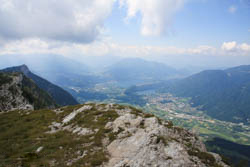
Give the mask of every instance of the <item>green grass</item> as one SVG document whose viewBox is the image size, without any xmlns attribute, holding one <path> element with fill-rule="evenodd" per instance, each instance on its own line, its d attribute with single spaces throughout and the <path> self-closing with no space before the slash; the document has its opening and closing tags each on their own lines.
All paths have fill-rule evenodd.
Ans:
<svg viewBox="0 0 250 167">
<path fill-rule="evenodd" d="M 87 152 L 86 156 L 76 162 L 73 166 L 88 166 L 90 167 L 99 165 L 108 160 L 108 155 L 103 146 L 102 140 L 105 138 L 109 138 L 109 135 L 113 136 L 112 139 L 113 141 L 121 130 L 117 133 L 112 133 L 111 130 L 103 128 L 107 122 L 115 120 L 118 116 L 116 112 L 112 110 L 106 111 L 99 111 L 94 107 L 90 110 L 88 110 L 79 114 L 73 119 L 71 123 L 77 123 L 79 126 L 92 129 L 93 131 L 97 129 L 97 132 L 91 135 L 79 136 L 66 131 L 60 131 L 54 134 L 45 133 L 51 130 L 47 127 L 53 122 L 61 122 L 63 118 L 74 110 L 78 109 L 81 105 L 76 106 L 71 106 L 63 108 L 64 112 L 59 114 L 49 110 L 41 110 L 30 112 L 30 114 L 26 115 L 26 111 L 14 111 L 0 115 L 0 166 L 16 166 L 21 163 L 24 166 L 48 166 L 54 158 L 57 161 L 56 166 L 64 166 L 70 158 L 71 159 L 77 158 L 76 151 Z M 36 153 L 37 148 L 41 147 L 42 145 L 44 148 L 40 153 Z M 86 146 L 83 146 L 85 142 Z"/>
<path fill-rule="evenodd" d="M 48 127 L 51 122 L 54 121 L 55 113 L 47 110 L 41 110 L 39 111 L 35 111 L 28 115 L 27 116 L 23 110 L 23 115 L 19 114 L 19 111 L 15 111 L 3 114 L 0 117 L 0 125 L 1 129 L 0 134 L 0 151 L 1 153 L 0 158 L 0 162 L 5 163 L 0 165 L 6 165 L 5 162 L 13 162 L 11 163 L 6 163 L 13 165 L 18 162 L 19 163 L 26 163 L 26 161 L 33 161 L 34 156 L 26 156 L 28 155 L 32 155 L 39 146 L 44 142 L 43 140 L 49 136 L 44 133 L 49 130 Z M 18 158 L 21 158 L 20 162 L 17 161 Z"/>
<path fill-rule="evenodd" d="M 11 83 L 12 82 L 12 78 L 6 74 L 1 72 L 0 73 L 0 86 L 5 85 L 3 84 Z"/>
</svg>

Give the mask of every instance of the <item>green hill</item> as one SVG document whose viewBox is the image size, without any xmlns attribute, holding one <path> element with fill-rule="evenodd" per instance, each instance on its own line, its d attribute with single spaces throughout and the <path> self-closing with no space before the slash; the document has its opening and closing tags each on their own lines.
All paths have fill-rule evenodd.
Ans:
<svg viewBox="0 0 250 167">
<path fill-rule="evenodd" d="M 207 111 L 207 114 L 215 118 L 222 120 L 234 122 L 239 122 L 250 123 L 250 66 L 241 66 L 237 67 L 224 70 L 214 70 L 204 71 L 200 73 L 191 76 L 187 78 L 170 83 L 166 85 L 160 90 L 164 92 L 169 92 L 173 93 L 178 96 L 188 97 L 192 97 L 192 102 L 194 106 L 202 106 L 203 110 Z"/>
<path fill-rule="evenodd" d="M 182 74 L 180 74 L 177 70 L 167 66 L 167 65 L 161 63 L 143 60 L 144 59 L 134 58 L 128 58 L 120 61 L 116 63 L 109 67 L 108 68 L 105 74 L 109 76 L 113 79 L 123 84 L 126 83 L 130 86 L 134 84 L 151 83 L 156 81 L 160 81 L 165 80 L 171 78 L 177 77 Z"/>
</svg>

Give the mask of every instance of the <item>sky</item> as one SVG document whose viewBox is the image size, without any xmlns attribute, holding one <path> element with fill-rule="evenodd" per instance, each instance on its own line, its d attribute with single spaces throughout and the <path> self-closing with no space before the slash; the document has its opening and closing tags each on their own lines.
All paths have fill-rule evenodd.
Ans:
<svg viewBox="0 0 250 167">
<path fill-rule="evenodd" d="M 67 57 L 75 60 L 79 60 L 84 63 L 84 57 L 89 56 L 105 56 L 138 57 L 163 62 L 170 65 L 179 67 L 190 66 L 208 66 L 212 67 L 233 66 L 244 64 L 250 64 L 250 0 L 21 0 L 0 0 L 0 59 L 7 56 L 16 55 L 32 55 L 32 57 L 37 54 L 55 54 Z"/>
</svg>

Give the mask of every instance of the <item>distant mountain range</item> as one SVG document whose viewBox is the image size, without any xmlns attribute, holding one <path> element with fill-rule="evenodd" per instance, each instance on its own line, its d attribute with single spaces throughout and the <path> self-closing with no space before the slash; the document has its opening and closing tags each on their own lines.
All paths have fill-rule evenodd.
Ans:
<svg viewBox="0 0 250 167">
<path fill-rule="evenodd" d="M 149 61 L 139 58 L 123 58 L 115 56 L 96 57 L 86 56 L 82 59 L 78 61 L 73 60 L 63 56 L 50 54 L 38 54 L 36 55 L 7 55 L 1 56 L 0 68 L 5 68 L 13 66 L 17 66 L 21 64 L 26 64 L 33 72 L 51 82 L 64 88 L 74 87 L 89 88 L 94 86 L 95 84 L 113 81 L 117 82 L 121 86 L 126 87 L 137 84 L 151 83 L 168 79 L 181 77 L 186 76 L 191 73 L 186 70 L 180 71 L 168 66 L 163 63 L 153 62 L 155 61 Z"/>
<path fill-rule="evenodd" d="M 5 56 L 1 55 L 0 69 L 1 68 L 5 68 L 15 66 L 19 66 L 20 64 L 24 64 L 28 66 L 32 71 L 36 73 L 42 77 L 44 77 L 43 75 L 47 76 L 51 78 L 55 78 L 56 75 L 64 73 L 69 74 L 73 73 L 76 74 L 85 74 L 89 73 L 89 67 L 86 65 L 77 61 L 71 59 L 64 56 L 52 54 L 36 54 L 34 55 L 7 55 Z"/>
<path fill-rule="evenodd" d="M 66 73 L 61 65 L 60 67 L 65 75 L 65 77 L 61 77 L 61 85 L 65 85 L 65 88 L 70 89 L 70 86 L 80 87 L 85 94 L 89 94 L 85 88 L 93 87 L 96 83 L 102 83 L 113 80 L 126 87 L 133 85 L 147 83 L 147 85 L 132 87 L 125 92 L 126 95 L 139 91 L 150 89 L 156 89 L 161 91 L 159 92 L 169 92 L 182 97 L 191 97 L 192 106 L 200 106 L 209 116 L 225 121 L 250 123 L 250 66 L 242 66 L 221 70 L 207 70 L 179 80 L 178 77 L 182 76 L 182 73 L 164 64 L 148 61 L 141 59 L 134 59 L 124 59 L 106 68 L 106 71 L 100 76 L 86 76 L 79 74 L 75 71 Z M 78 103 L 68 92 L 44 79 L 30 72 L 27 66 L 26 65 L 4 69 L 3 72 L 20 72 L 24 73 L 26 77 L 30 78 L 42 89 L 47 92 L 54 99 L 57 104 L 62 106 L 67 105 L 73 105 Z M 73 97 L 81 97 L 88 101 L 88 97 L 75 92 Z M 178 79 L 168 81 L 172 78 L 176 78 Z M 53 71 L 50 75 L 54 75 Z"/>
<path fill-rule="evenodd" d="M 192 97 L 192 102 L 194 106 L 202 106 L 203 110 L 207 111 L 207 114 L 215 118 L 222 120 L 235 122 L 239 122 L 250 123 L 250 66 L 241 66 L 224 70 L 212 70 L 204 71 L 181 80 L 175 81 L 171 83 L 165 85 L 161 90 L 167 92 L 171 92 L 179 96 L 188 97 Z"/>
<path fill-rule="evenodd" d="M 170 78 L 174 78 L 180 76 L 181 73 L 175 69 L 161 63 L 151 61 L 147 61 L 143 59 L 135 58 L 126 58 L 128 59 L 123 59 L 107 68 L 105 74 L 109 76 L 114 80 L 118 81 L 119 82 L 127 82 L 133 84 L 151 83 L 156 81 L 156 80 L 160 81 L 169 79 Z"/>
<path fill-rule="evenodd" d="M 22 73 L 27 77 L 34 81 L 35 84 L 40 88 L 45 91 L 53 98 L 56 103 L 57 104 L 61 106 L 70 105 L 74 105 L 79 103 L 66 91 L 58 86 L 57 86 L 42 78 L 34 74 L 30 71 L 26 65 L 22 65 L 20 66 L 12 67 L 1 70 L 3 72 L 10 72 L 8 73 L 17 72 Z"/>
<path fill-rule="evenodd" d="M 26 64 L 32 71 L 33 72 L 51 82 L 57 85 L 62 86 L 68 85 L 74 83 L 80 85 L 85 85 L 85 82 L 88 82 L 87 78 L 85 81 L 79 80 L 80 76 L 84 76 L 89 74 L 90 73 L 89 68 L 88 66 L 82 63 L 73 60 L 63 56 L 50 54 L 37 54 L 35 55 L 17 55 L 1 56 L 0 68 L 5 68 L 9 67 L 18 66 L 21 64 Z"/>
<path fill-rule="evenodd" d="M 216 118 L 220 120 L 228 121 L 237 123 L 241 122 L 249 124 L 250 122 L 250 65 L 243 65 L 245 66 L 240 66 L 223 70 L 209 70 L 203 71 L 197 74 L 192 75 L 183 79 L 178 79 L 161 82 L 154 84 L 147 84 L 136 86 L 129 87 L 126 91 L 128 93 L 133 93 L 148 90 L 157 90 L 162 93 L 171 93 L 177 96 L 182 97 L 191 97 L 191 102 L 194 107 L 200 106 L 202 110 L 206 111 L 209 116 Z"/>
</svg>

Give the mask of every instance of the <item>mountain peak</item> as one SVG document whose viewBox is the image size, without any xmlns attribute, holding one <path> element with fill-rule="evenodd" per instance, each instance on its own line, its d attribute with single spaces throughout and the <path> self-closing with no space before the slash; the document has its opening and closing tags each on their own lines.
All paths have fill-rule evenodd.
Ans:
<svg viewBox="0 0 250 167">
<path fill-rule="evenodd" d="M 28 73 L 30 73 L 30 71 L 27 65 L 23 64 L 23 65 L 11 67 L 1 70 L 1 71 L 6 72 L 21 72 L 25 75 L 27 76 Z"/>
<path fill-rule="evenodd" d="M 40 88 L 33 82 L 27 77 L 21 73 L 10 73 L 6 72 L 8 73 L 2 73 L 0 89 L 1 90 L 0 97 L 1 101 L 0 102 L 0 112 L 4 111 L 21 110 L 29 110 L 47 108 L 55 108 L 57 105 L 54 101 L 49 94 Z"/>
<path fill-rule="evenodd" d="M 67 92 L 61 88 L 40 77 L 35 74 L 34 75 L 24 63 L 23 65 L 12 67 L 11 67 L 1 70 L 3 72 L 10 72 L 8 73 L 16 72 L 20 72 L 24 74 L 27 77 L 33 80 L 37 85 L 37 86 L 45 91 L 54 99 L 57 104 L 62 106 L 67 105 L 74 105 L 79 103 Z"/>
<path fill-rule="evenodd" d="M 18 66 L 22 68 L 28 69 L 28 66 L 25 64 Z"/>
<path fill-rule="evenodd" d="M 27 65 L 23 64 L 24 65 L 18 66 L 20 67 L 20 71 L 21 71 L 26 75 L 29 71 L 30 73 L 30 71 Z"/>
</svg>

